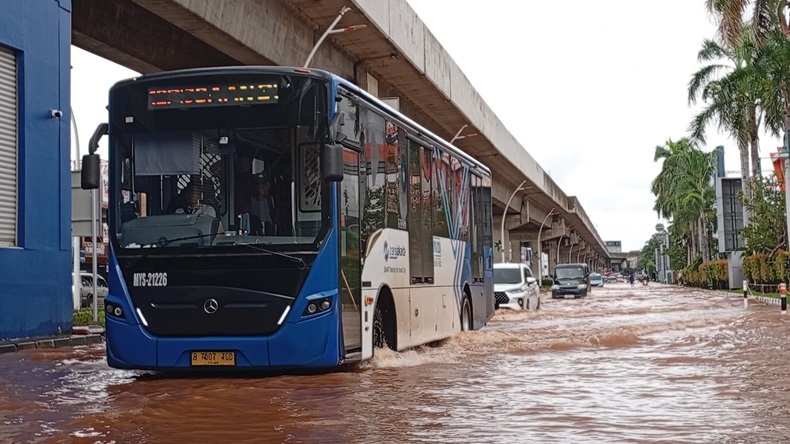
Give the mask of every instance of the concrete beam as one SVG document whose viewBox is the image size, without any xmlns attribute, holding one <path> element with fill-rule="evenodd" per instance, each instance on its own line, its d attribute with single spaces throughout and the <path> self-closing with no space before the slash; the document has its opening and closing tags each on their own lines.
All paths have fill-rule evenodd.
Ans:
<svg viewBox="0 0 790 444">
<path fill-rule="evenodd" d="M 368 29 L 331 35 L 317 52 L 311 66 L 329 70 L 373 92 L 394 91 L 401 99 L 405 113 L 439 135 L 449 138 L 464 124 L 481 136 L 458 142 L 459 147 L 487 164 L 494 173 L 494 199 L 501 209 L 522 178 L 528 181 L 530 199 L 527 208 L 519 198 L 514 199 L 507 211 L 522 215 L 522 221 L 540 224 L 549 208 L 557 208 L 586 240 L 605 249 L 594 227 L 575 197 L 568 197 L 494 114 L 461 70 L 405 0 L 351 0 L 352 10 L 345 15 L 338 25 L 367 24 Z M 229 1 L 185 0 L 73 0 L 74 44 L 123 65 L 144 73 L 153 71 L 201 66 L 256 64 L 301 65 L 314 44 L 342 7 L 349 3 L 344 0 L 236 0 Z"/>
<path fill-rule="evenodd" d="M 219 50 L 155 14 L 130 1 L 118 0 L 74 0 L 72 14 L 72 44 L 114 62 L 139 72 L 146 73 L 162 70 L 211 66 L 241 65 L 239 60 Z M 117 25 L 121 21 L 129 25 L 123 26 Z"/>
<path fill-rule="evenodd" d="M 137 4 L 161 17 L 183 30 L 245 64 L 275 64 L 287 66 L 302 66 L 315 43 L 334 18 L 327 19 L 326 23 L 311 23 L 306 27 L 307 17 L 299 15 L 297 8 L 288 8 L 284 2 L 273 0 L 241 0 L 227 1 L 185 0 L 132 0 Z M 325 44 L 318 49 L 311 64 L 331 71 L 348 79 L 354 78 L 353 62 L 331 44 Z M 344 17 L 339 26 L 348 25 L 349 18 Z"/>
</svg>

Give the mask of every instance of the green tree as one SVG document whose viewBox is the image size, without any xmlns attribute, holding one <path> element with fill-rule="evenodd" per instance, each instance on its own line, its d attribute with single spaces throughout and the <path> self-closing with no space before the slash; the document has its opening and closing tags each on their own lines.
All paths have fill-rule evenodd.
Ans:
<svg viewBox="0 0 790 444">
<path fill-rule="evenodd" d="M 706 0 L 705 4 L 708 10 L 718 22 L 718 36 L 727 48 L 737 48 L 751 44 L 755 48 L 765 52 L 761 53 L 758 62 L 754 64 L 760 72 L 759 81 L 763 109 L 766 113 L 765 120 L 770 128 L 781 128 L 787 133 L 790 128 L 790 87 L 788 83 L 788 38 L 790 38 L 790 22 L 787 14 L 790 4 L 787 0 Z M 748 26 L 744 26 L 744 17 Z"/>
<path fill-rule="evenodd" d="M 787 250 L 787 236 L 785 206 L 785 197 L 774 174 L 766 178 L 753 181 L 750 185 L 751 189 L 747 197 L 741 196 L 741 202 L 754 216 L 751 224 L 743 229 L 742 235 L 749 249 L 754 253 L 767 253 L 772 256 L 783 245 Z"/>
<path fill-rule="evenodd" d="M 744 38 L 745 34 L 749 34 L 759 46 L 768 39 L 771 34 L 778 31 L 790 38 L 790 23 L 785 15 L 788 8 L 787 0 L 705 0 L 706 8 L 718 22 L 718 34 L 722 41 L 731 47 L 737 47 Z M 750 26 L 744 28 L 743 23 L 744 17 Z"/>
<path fill-rule="evenodd" d="M 637 262 L 637 269 L 644 269 L 649 276 L 653 276 L 656 270 L 655 257 L 655 249 L 660 247 L 660 241 L 654 234 L 645 244 L 645 245 L 641 250 Z"/>
<path fill-rule="evenodd" d="M 709 261 L 711 254 L 711 208 L 716 196 L 711 182 L 716 166 L 715 154 L 711 152 L 704 152 L 688 139 L 684 138 L 675 142 L 670 139 L 663 146 L 656 146 L 654 161 L 662 161 L 662 169 L 651 185 L 651 190 L 656 197 L 655 208 L 659 217 L 663 217 L 671 220 L 670 237 L 673 243 L 677 242 L 687 247 L 687 263 L 698 255 Z"/>
<path fill-rule="evenodd" d="M 747 45 L 743 45 L 740 51 L 727 48 L 712 40 L 705 40 L 697 58 L 700 62 L 709 63 L 693 74 L 688 87 L 688 103 L 693 106 L 699 99 L 707 105 L 693 119 L 689 128 L 692 139 L 705 144 L 707 126 L 715 122 L 719 130 L 727 132 L 736 140 L 738 146 L 743 193 L 748 193 L 748 182 L 751 175 L 759 176 L 759 138 L 758 93 L 755 84 L 755 70 L 751 63 L 752 57 Z M 744 222 L 750 219 L 748 212 L 744 207 Z M 753 167 L 750 175 L 750 143 L 752 148 L 751 153 Z"/>
</svg>

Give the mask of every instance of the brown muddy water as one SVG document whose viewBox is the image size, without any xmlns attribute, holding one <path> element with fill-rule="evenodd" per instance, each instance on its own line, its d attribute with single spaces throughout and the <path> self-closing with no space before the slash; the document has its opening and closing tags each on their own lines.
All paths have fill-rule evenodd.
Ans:
<svg viewBox="0 0 790 444">
<path fill-rule="evenodd" d="M 73 443 L 434 443 L 725 442 L 765 443 L 790 441 L 790 352 L 785 338 L 790 330 L 790 315 L 781 316 L 778 306 L 752 302 L 748 311 L 737 294 L 652 285 L 648 287 L 615 284 L 596 290 L 585 300 L 544 300 L 541 312 L 499 312 L 484 330 L 457 335 L 439 347 L 426 347 L 402 353 L 382 352 L 375 359 L 358 366 L 322 374 L 188 377 L 108 369 L 101 346 L 27 351 L 0 356 L 0 442 Z"/>
</svg>

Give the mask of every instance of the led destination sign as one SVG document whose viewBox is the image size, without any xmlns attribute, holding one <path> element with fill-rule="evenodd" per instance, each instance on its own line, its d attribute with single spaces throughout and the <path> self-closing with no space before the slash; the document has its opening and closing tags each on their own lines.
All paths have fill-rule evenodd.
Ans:
<svg viewBox="0 0 790 444">
<path fill-rule="evenodd" d="M 219 106 L 277 103 L 278 99 L 278 85 L 273 83 L 257 83 L 252 84 L 215 85 L 209 86 L 171 87 L 166 88 L 158 87 L 152 87 L 148 89 L 148 109 L 174 109 Z"/>
</svg>

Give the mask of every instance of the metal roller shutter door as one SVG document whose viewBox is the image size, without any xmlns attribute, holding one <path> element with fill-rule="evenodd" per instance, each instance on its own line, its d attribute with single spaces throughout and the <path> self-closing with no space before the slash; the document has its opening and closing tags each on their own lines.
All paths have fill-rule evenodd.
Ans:
<svg viewBox="0 0 790 444">
<path fill-rule="evenodd" d="M 15 53 L 4 48 L 0 47 L 0 246 L 16 246 L 17 199 L 17 80 L 16 57 Z"/>
</svg>

